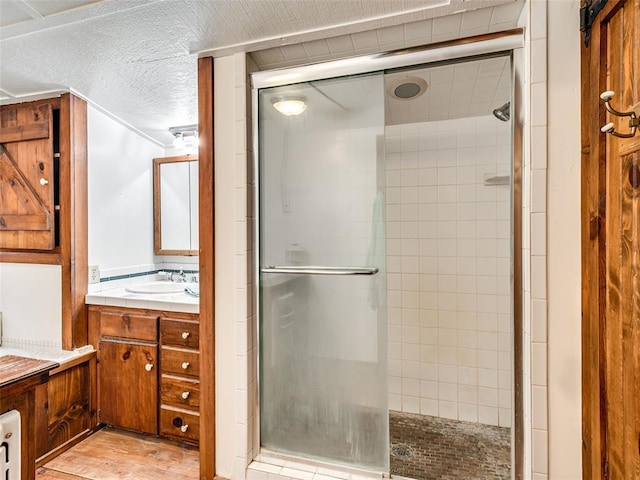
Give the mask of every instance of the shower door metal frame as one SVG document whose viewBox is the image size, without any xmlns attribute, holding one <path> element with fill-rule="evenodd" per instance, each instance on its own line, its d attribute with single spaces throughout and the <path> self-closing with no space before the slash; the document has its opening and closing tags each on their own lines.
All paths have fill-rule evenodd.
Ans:
<svg viewBox="0 0 640 480">
<path fill-rule="evenodd" d="M 514 52 L 524 47 L 524 31 L 521 27 L 510 30 L 441 42 L 427 45 L 294 67 L 255 72 L 251 74 L 252 91 L 253 171 L 254 188 L 253 205 L 255 216 L 253 225 L 255 252 L 253 260 L 254 284 L 254 301 L 256 316 L 260 311 L 260 300 L 259 285 L 261 268 L 260 263 L 260 205 L 259 110 L 258 93 L 261 88 L 282 86 L 311 81 L 364 74 L 380 71 L 478 59 L 484 56 L 507 55 L 511 57 L 512 101 L 513 106 L 511 143 L 512 153 L 512 220 L 513 304 L 513 370 L 512 374 L 514 399 L 513 412 L 512 478 L 518 480 L 524 477 L 524 449 L 525 429 L 523 408 L 525 394 L 523 356 L 525 352 L 523 320 L 522 198 L 523 146 L 523 93 L 515 80 L 521 74 L 518 63 L 514 57 Z M 257 426 L 254 431 L 259 435 L 260 413 L 259 407 L 255 413 Z M 256 372 L 259 372 L 260 355 L 257 354 Z M 260 332 L 260 322 L 256 321 L 258 339 Z M 261 380 L 258 374 L 257 383 L 259 393 Z M 254 459 L 263 451 L 261 445 Z M 343 465 L 335 469 L 346 469 Z"/>
</svg>

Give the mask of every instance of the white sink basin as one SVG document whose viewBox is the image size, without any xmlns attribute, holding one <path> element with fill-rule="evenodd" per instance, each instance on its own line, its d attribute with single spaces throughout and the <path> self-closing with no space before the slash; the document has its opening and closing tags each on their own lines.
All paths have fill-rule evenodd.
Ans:
<svg viewBox="0 0 640 480">
<path fill-rule="evenodd" d="M 153 282 L 130 286 L 125 288 L 126 291 L 131 293 L 150 294 L 161 294 L 184 293 L 186 287 L 196 288 L 198 284 L 190 283 L 167 282 L 159 281 L 157 282 Z"/>
</svg>

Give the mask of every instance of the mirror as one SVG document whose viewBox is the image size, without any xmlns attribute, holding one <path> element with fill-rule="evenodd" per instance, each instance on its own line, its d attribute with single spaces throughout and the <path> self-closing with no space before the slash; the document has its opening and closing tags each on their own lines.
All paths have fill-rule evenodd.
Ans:
<svg viewBox="0 0 640 480">
<path fill-rule="evenodd" d="M 190 155 L 179 156 L 153 159 L 154 195 L 154 249 L 156 255 L 198 255 L 198 160 L 196 156 Z"/>
</svg>

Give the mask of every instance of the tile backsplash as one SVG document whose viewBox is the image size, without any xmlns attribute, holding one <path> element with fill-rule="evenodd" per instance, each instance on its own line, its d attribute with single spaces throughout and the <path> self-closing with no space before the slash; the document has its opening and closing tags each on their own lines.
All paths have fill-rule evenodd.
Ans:
<svg viewBox="0 0 640 480">
<path fill-rule="evenodd" d="M 165 271 L 169 272 L 181 270 L 190 275 L 198 275 L 199 264 L 183 262 L 179 263 L 167 262 L 159 262 L 161 263 L 130 266 L 131 267 L 114 268 L 100 271 L 100 283 L 88 284 L 88 293 L 92 294 L 111 289 L 118 288 L 137 283 L 143 283 L 156 280 L 164 280 L 157 273 Z"/>
</svg>

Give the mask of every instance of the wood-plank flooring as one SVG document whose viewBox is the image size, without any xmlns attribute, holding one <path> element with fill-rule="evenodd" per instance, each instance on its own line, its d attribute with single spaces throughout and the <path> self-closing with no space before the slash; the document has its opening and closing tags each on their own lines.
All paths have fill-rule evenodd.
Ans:
<svg viewBox="0 0 640 480">
<path fill-rule="evenodd" d="M 36 480 L 121 480 L 125 479 L 146 480 L 194 480 L 199 478 L 199 453 L 197 448 L 181 445 L 162 439 L 109 428 L 104 428 L 37 470 Z"/>
</svg>

